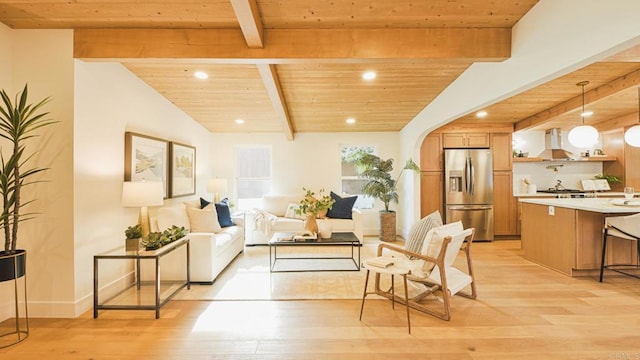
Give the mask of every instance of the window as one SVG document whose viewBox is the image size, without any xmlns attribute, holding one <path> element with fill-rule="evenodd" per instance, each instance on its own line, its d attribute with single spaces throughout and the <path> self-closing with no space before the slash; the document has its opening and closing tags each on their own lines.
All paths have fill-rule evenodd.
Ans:
<svg viewBox="0 0 640 360">
<path fill-rule="evenodd" d="M 259 207 L 261 198 L 270 191 L 271 185 L 271 148 L 267 146 L 244 146 L 236 148 L 236 160 L 237 194 L 238 210 L 244 210 Z"/>
<path fill-rule="evenodd" d="M 351 155 L 358 151 L 364 151 L 373 154 L 375 151 L 374 147 L 369 145 L 341 145 L 341 176 L 342 190 L 343 194 L 354 195 L 358 195 L 358 198 L 354 206 L 355 208 L 366 209 L 373 208 L 375 199 L 364 195 L 362 195 L 362 190 L 368 180 L 360 178 L 357 169 L 350 163 L 346 161 Z"/>
</svg>

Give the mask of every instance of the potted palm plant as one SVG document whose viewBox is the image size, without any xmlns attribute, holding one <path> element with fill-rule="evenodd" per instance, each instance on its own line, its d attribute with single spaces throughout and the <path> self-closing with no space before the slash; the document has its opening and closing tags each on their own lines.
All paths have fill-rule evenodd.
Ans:
<svg viewBox="0 0 640 360">
<path fill-rule="evenodd" d="M 383 159 L 378 156 L 362 151 L 353 154 L 348 160 L 355 165 L 359 172 L 359 176 L 369 180 L 365 185 L 363 189 L 363 194 L 378 199 L 384 203 L 384 210 L 380 210 L 380 240 L 385 241 L 395 241 L 396 237 L 396 213 L 389 208 L 391 202 L 398 203 L 399 197 L 397 190 L 397 185 L 400 178 L 405 170 L 410 170 L 420 174 L 420 167 L 411 159 L 407 160 L 405 165 L 396 178 L 392 177 L 391 173 L 393 170 L 393 159 Z"/>
<path fill-rule="evenodd" d="M 29 151 L 27 140 L 37 136 L 36 131 L 54 123 L 54 121 L 47 118 L 48 112 L 41 112 L 41 108 L 50 101 L 48 97 L 34 104 L 28 104 L 28 88 L 26 84 L 22 91 L 17 94 L 13 102 L 4 89 L 0 93 L 0 137 L 6 139 L 12 148 L 8 155 L 0 155 L 0 196 L 2 200 L 2 210 L 0 214 L 0 227 L 4 233 L 5 244 L 4 251 L 0 252 L 0 281 L 12 280 L 24 276 L 26 261 L 26 251 L 17 248 L 19 224 L 24 221 L 32 219 L 37 215 L 32 212 L 22 212 L 24 206 L 31 204 L 33 200 L 22 202 L 22 192 L 24 188 L 38 182 L 31 177 L 47 168 L 29 167 L 28 163 L 38 151 L 36 150 Z"/>
</svg>

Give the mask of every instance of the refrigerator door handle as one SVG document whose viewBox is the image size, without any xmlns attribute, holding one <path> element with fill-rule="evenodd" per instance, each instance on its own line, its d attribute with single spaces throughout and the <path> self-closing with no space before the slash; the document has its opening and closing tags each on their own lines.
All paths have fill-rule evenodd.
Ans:
<svg viewBox="0 0 640 360">
<path fill-rule="evenodd" d="M 469 194 L 472 195 L 474 194 L 475 188 L 475 169 L 472 158 L 470 156 L 469 160 L 470 170 L 470 189 Z"/>
<path fill-rule="evenodd" d="M 480 211 L 489 210 L 493 207 L 489 205 L 490 206 L 476 206 L 472 207 L 462 206 L 447 206 L 448 209 L 452 210 L 456 210 L 475 211 Z"/>
<path fill-rule="evenodd" d="M 469 195 L 473 195 L 474 191 L 474 182 L 475 170 L 472 161 L 471 157 L 467 157 L 465 161 L 465 167 L 464 171 L 465 175 L 465 190 Z"/>
</svg>

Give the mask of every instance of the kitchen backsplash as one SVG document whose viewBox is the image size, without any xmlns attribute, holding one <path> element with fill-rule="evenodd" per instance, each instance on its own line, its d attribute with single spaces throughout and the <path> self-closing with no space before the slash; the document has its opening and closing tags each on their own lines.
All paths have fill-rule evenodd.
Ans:
<svg viewBox="0 0 640 360">
<path fill-rule="evenodd" d="M 602 162 L 543 161 L 545 162 L 533 162 L 513 163 L 513 189 L 514 195 L 527 192 L 526 188 L 523 186 L 525 178 L 540 190 L 550 188 L 555 186 L 557 180 L 561 180 L 563 187 L 573 189 L 582 189 L 580 180 L 589 179 L 594 179 L 595 175 L 602 173 Z"/>
</svg>

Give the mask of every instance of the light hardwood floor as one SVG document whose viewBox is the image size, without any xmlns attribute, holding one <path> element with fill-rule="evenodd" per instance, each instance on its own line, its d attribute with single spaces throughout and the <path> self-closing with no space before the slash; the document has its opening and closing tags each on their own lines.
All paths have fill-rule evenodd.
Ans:
<svg viewBox="0 0 640 360">
<path fill-rule="evenodd" d="M 602 285 L 596 277 L 570 278 L 522 259 L 519 241 L 496 241 L 492 243 L 476 243 L 473 250 L 479 295 L 477 301 L 456 297 L 452 306 L 452 321 L 446 322 L 415 311 L 411 312 L 412 334 L 407 333 L 405 308 L 397 305 L 393 311 L 388 300 L 366 300 L 362 323 L 358 320 L 360 300 L 256 301 L 171 301 L 162 310 L 161 319 L 155 321 L 151 311 L 103 311 L 95 321 L 90 311 L 75 319 L 32 319 L 30 337 L 22 343 L 0 351 L 0 359 L 365 359 L 640 359 L 640 280 L 609 274 Z"/>
</svg>

